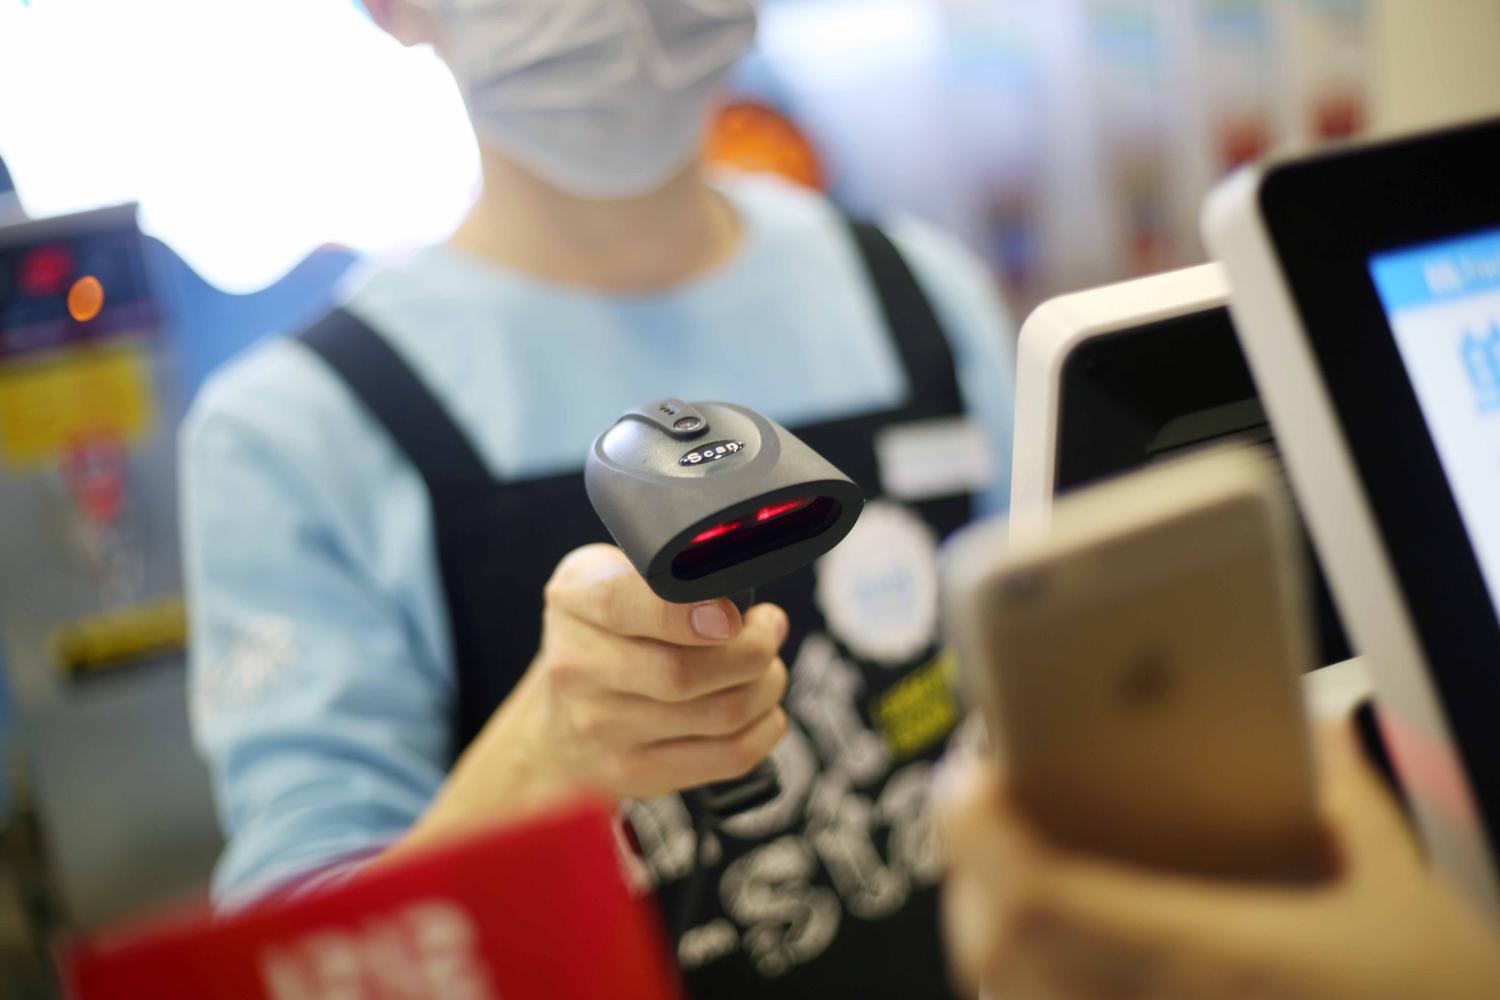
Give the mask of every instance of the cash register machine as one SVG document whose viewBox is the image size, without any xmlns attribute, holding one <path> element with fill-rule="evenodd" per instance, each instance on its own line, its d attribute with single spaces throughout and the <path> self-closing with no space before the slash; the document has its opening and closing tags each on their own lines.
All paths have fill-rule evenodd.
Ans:
<svg viewBox="0 0 1500 1000">
<path fill-rule="evenodd" d="M 1282 448 L 1295 492 L 1348 625 L 1373 679 L 1385 738 L 1434 865 L 1457 887 L 1500 915 L 1494 852 L 1500 844 L 1500 194 L 1495 169 L 1500 160 L 1500 121 L 1273 163 L 1234 176 L 1212 195 L 1204 215 L 1205 236 L 1233 284 L 1232 317 Z"/>
<path fill-rule="evenodd" d="M 1013 518 L 1044 517 L 1056 495 L 1175 456 L 1193 448 L 1232 438 L 1275 447 L 1275 440 L 1229 317 L 1229 285 L 1220 266 L 1209 264 L 1058 297 L 1043 304 L 1025 322 L 1018 341 L 1016 407 L 1011 509 Z M 1365 693 L 1366 681 L 1351 653 L 1340 618 L 1320 572 L 1312 575 L 1321 643 L 1320 669 L 1307 679 L 1312 701 L 1336 711 Z"/>
</svg>

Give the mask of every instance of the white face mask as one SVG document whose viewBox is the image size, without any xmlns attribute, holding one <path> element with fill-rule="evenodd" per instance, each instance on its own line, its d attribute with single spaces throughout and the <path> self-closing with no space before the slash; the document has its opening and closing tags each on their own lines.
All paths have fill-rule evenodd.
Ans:
<svg viewBox="0 0 1500 1000">
<path fill-rule="evenodd" d="M 590 198 L 623 198 L 655 191 L 697 155 L 714 95 L 755 34 L 754 0 L 421 0 L 436 11 L 444 31 L 447 53 L 478 133 L 538 176 L 564 191 Z"/>
</svg>

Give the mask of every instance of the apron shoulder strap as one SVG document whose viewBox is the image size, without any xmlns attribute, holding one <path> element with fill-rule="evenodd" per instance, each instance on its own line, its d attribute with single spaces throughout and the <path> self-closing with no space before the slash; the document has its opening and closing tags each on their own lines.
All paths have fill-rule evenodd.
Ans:
<svg viewBox="0 0 1500 1000">
<path fill-rule="evenodd" d="M 450 483 L 492 478 L 472 444 L 437 397 L 381 335 L 348 310 L 336 308 L 298 335 L 298 339 L 326 362 L 384 428 L 433 493 L 435 503 Z M 950 346 L 928 298 L 897 248 L 881 229 L 867 222 L 850 222 L 850 230 L 911 385 L 913 405 L 924 402 L 947 413 L 962 409 Z"/>
<path fill-rule="evenodd" d="M 963 407 L 950 345 L 928 297 L 898 249 L 882 229 L 868 222 L 850 221 L 849 227 L 869 279 L 882 307 L 886 323 L 910 382 L 912 397 L 910 403 L 912 409 L 933 409 L 933 415 L 962 412 Z"/>
<path fill-rule="evenodd" d="M 476 498 L 492 487 L 492 478 L 471 442 L 433 392 L 377 331 L 345 309 L 335 309 L 298 335 L 297 339 L 323 360 L 349 389 L 422 477 L 429 496 L 439 571 L 448 614 L 458 696 L 453 705 L 453 751 L 460 750 L 482 726 L 489 710 L 467 695 L 493 679 L 478 675 L 494 642 L 486 642 L 489 619 L 476 609 L 493 593 L 493 582 L 484 575 L 496 566 L 484 557 L 486 537 L 470 531 Z"/>
<path fill-rule="evenodd" d="M 341 378 L 375 420 L 383 426 L 401 452 L 419 472 L 432 495 L 433 504 L 438 506 L 455 483 L 490 480 L 489 472 L 470 441 L 432 391 L 379 333 L 352 313 L 337 307 L 298 335 L 297 339 L 321 358 Z"/>
</svg>

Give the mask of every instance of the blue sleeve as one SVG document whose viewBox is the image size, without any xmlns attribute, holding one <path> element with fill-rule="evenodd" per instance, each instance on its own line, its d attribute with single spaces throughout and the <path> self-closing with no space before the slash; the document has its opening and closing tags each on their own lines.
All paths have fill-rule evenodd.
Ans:
<svg viewBox="0 0 1500 1000">
<path fill-rule="evenodd" d="M 1014 360 L 1015 330 L 992 276 L 981 260 L 938 229 L 909 217 L 894 219 L 887 228 L 929 296 L 949 340 L 965 405 L 985 436 L 994 460 L 990 487 L 978 496 L 979 515 L 1000 514 L 1008 510 L 1014 419 Z"/>
<path fill-rule="evenodd" d="M 184 428 L 182 448 L 185 568 L 191 611 L 190 705 L 195 739 L 210 766 L 228 845 L 213 879 L 216 902 L 233 906 L 381 849 L 413 824 L 439 786 L 446 770 L 451 692 L 441 670 L 413 637 L 409 618 L 360 561 L 315 459 L 320 445 L 315 428 L 292 440 L 284 429 L 316 417 L 291 413 L 275 399 L 251 400 L 238 408 L 217 404 L 207 392 Z"/>
</svg>

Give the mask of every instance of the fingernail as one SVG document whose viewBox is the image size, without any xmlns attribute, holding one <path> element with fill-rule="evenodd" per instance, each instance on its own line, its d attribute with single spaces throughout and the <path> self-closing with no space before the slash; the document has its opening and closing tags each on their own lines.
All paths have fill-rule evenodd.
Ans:
<svg viewBox="0 0 1500 1000">
<path fill-rule="evenodd" d="M 784 612 L 780 612 L 777 618 L 777 625 L 778 647 L 786 641 L 789 633 L 789 618 Z"/>
<path fill-rule="evenodd" d="M 716 604 L 697 605 L 690 613 L 690 621 L 695 632 L 702 638 L 716 641 L 728 639 L 731 633 L 730 622 L 725 612 Z"/>
</svg>

